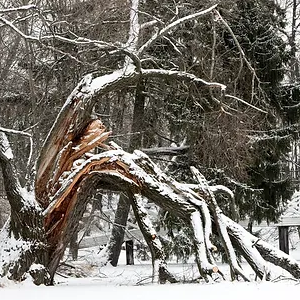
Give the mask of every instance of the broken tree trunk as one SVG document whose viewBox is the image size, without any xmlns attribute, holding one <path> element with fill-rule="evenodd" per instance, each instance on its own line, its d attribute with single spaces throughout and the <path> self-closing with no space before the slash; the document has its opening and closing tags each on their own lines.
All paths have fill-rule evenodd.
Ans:
<svg viewBox="0 0 300 300">
<path fill-rule="evenodd" d="M 54 206 L 61 205 L 61 195 L 66 195 L 70 185 L 76 185 L 81 177 L 87 178 L 97 176 L 100 184 L 116 186 L 125 192 L 135 195 L 139 194 L 149 199 L 162 208 L 183 219 L 194 231 L 194 239 L 200 274 L 205 278 L 214 273 L 219 271 L 213 260 L 211 252 L 216 249 L 210 241 L 212 233 L 210 219 L 221 228 L 216 232 L 220 237 L 224 247 L 227 251 L 232 272 L 232 277 L 240 276 L 245 280 L 249 280 L 249 276 L 242 270 L 237 261 L 234 246 L 245 258 L 260 278 L 266 277 L 267 279 L 272 277 L 272 271 L 268 270 L 266 261 L 270 261 L 279 266 L 287 258 L 280 252 L 274 252 L 271 247 L 262 244 L 250 234 L 245 238 L 245 230 L 225 216 L 218 206 L 208 186 L 199 185 L 199 194 L 192 190 L 186 185 L 177 182 L 162 172 L 146 155 L 139 151 L 130 154 L 120 150 L 111 150 L 101 154 L 95 155 L 86 161 L 65 179 L 65 183 L 58 191 Z M 299 278 L 300 265 L 291 260 L 286 269 L 292 272 L 295 277 Z M 141 209 L 136 202 L 134 206 L 139 220 L 143 219 Z M 148 238 L 148 242 L 151 248 L 151 242 Z M 201 181 L 206 180 L 201 177 Z"/>
<path fill-rule="evenodd" d="M 27 272 L 32 272 L 38 274 L 36 283 L 46 283 L 49 278 L 45 274 L 49 271 L 52 280 L 59 262 L 85 208 L 90 193 L 97 187 L 110 188 L 121 191 L 132 197 L 132 203 L 136 217 L 147 242 L 151 250 L 154 266 L 158 266 L 158 270 L 164 270 L 164 277 L 160 276 L 162 283 L 166 280 L 175 281 L 165 267 L 163 250 L 151 228 L 147 222 L 147 218 L 139 200 L 141 196 L 149 199 L 161 208 L 181 218 L 189 226 L 193 229 L 193 236 L 199 270 L 203 278 L 208 279 L 210 275 L 220 271 L 213 260 L 212 251 L 216 250 L 211 241 L 212 234 L 218 234 L 229 258 L 233 278 L 240 276 L 246 281 L 250 277 L 241 269 L 236 260 L 236 251 L 240 252 L 259 277 L 268 279 L 272 278 L 272 270 L 268 268 L 267 261 L 279 266 L 290 272 L 296 278 L 300 278 L 300 264 L 280 251 L 275 249 L 247 232 L 236 223 L 225 216 L 219 207 L 213 195 L 214 188 L 210 188 L 205 179 L 196 169 L 191 169 L 199 182 L 198 192 L 193 184 L 192 189 L 186 184 L 181 184 L 165 174 L 142 152 L 136 151 L 132 154 L 127 153 L 120 149 L 109 150 L 97 155 L 88 152 L 84 154 L 85 158 L 75 154 L 68 156 L 73 160 L 72 164 L 68 161 L 64 164 L 59 164 L 65 171 L 61 173 L 56 184 L 52 184 L 53 195 L 50 203 L 44 211 L 22 189 L 18 184 L 11 160 L 10 152 L 2 150 L 1 165 L 6 178 L 13 179 L 7 182 L 7 189 L 14 193 L 8 196 L 13 199 L 11 204 L 18 214 L 18 222 L 14 222 L 14 214 L 9 229 L 14 233 L 14 223 L 16 227 L 15 236 L 25 241 L 35 242 L 35 248 L 30 248 L 35 257 L 25 252 L 26 262 L 19 259 L 10 264 L 13 278 L 21 278 Z M 94 131 L 86 130 L 86 136 L 82 137 L 83 144 L 71 147 L 72 151 L 81 151 L 89 137 Z M 21 219 L 24 224 L 33 230 L 27 231 L 27 227 L 19 227 Z M 212 231 L 212 222 L 219 228 L 216 233 Z M 25 205 L 30 209 L 27 216 L 27 210 L 21 210 Z M 100 136 L 106 136 L 102 127 Z M 100 126 L 96 126 L 94 130 L 98 131 Z M 32 219 L 28 216 L 38 216 Z M 108 148 L 113 146 L 104 146 Z"/>
<path fill-rule="evenodd" d="M 179 79 L 201 88 L 218 89 L 222 98 L 226 88 L 223 84 L 206 81 L 194 75 L 182 71 L 159 69 L 142 69 L 143 54 L 158 40 L 182 23 L 196 19 L 213 11 L 216 5 L 195 14 L 178 19 L 159 30 L 138 49 L 139 33 L 140 26 L 138 20 L 138 1 L 133 1 L 130 16 L 130 29 L 128 43 L 118 50 L 127 55 L 122 68 L 108 74 L 91 73 L 85 76 L 68 98 L 47 137 L 40 154 L 36 167 L 35 192 L 33 196 L 21 187 L 17 178 L 7 140 L 1 135 L 0 163 L 4 174 L 6 190 L 13 212 L 7 230 L 2 232 L 18 246 L 16 250 L 12 244 L 0 247 L 2 258 L 8 247 L 19 252 L 14 260 L 7 258 L 1 266 L 1 274 L 17 280 L 22 279 L 29 272 L 37 283 L 49 283 L 48 271 L 52 281 L 58 265 L 83 213 L 90 194 L 95 187 L 115 188 L 133 197 L 140 195 L 151 200 L 158 206 L 182 219 L 194 231 L 193 238 L 200 274 L 207 280 L 212 273 L 220 272 L 215 264 L 212 253 L 215 249 L 211 242 L 212 234 L 218 234 L 228 256 L 233 278 L 240 276 L 246 280 L 249 278 L 237 263 L 235 250 L 240 251 L 260 278 L 271 278 L 272 274 L 266 267 L 267 260 L 286 269 L 298 279 L 300 275 L 300 266 L 288 256 L 247 234 L 235 223 L 226 217 L 221 210 L 204 178 L 199 175 L 199 189 L 195 191 L 167 176 L 142 152 L 135 151 L 133 155 L 103 144 L 109 135 L 101 121 L 91 117 L 94 106 L 101 97 L 127 86 L 133 86 L 148 78 L 159 80 L 164 79 Z M 147 226 L 142 208 L 137 201 L 132 203 L 137 218 L 153 256 L 154 265 L 158 262 L 164 265 L 164 257 L 156 239 L 150 239 L 151 228 Z M 92 152 L 97 146 L 109 151 L 96 155 Z M 212 222 L 216 225 L 217 232 L 213 232 Z"/>
</svg>

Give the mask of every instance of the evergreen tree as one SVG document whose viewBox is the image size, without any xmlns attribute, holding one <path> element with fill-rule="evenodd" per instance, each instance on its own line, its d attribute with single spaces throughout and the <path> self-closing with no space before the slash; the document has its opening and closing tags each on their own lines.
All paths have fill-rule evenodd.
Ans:
<svg viewBox="0 0 300 300">
<path fill-rule="evenodd" d="M 275 221 L 279 216 L 282 206 L 291 197 L 293 187 L 285 161 L 285 157 L 290 150 L 291 136 L 278 133 L 277 129 L 281 128 L 286 114 L 282 111 L 283 100 L 281 96 L 283 89 L 282 82 L 284 75 L 284 67 L 289 58 L 285 43 L 279 32 L 284 26 L 284 12 L 276 5 L 275 1 L 257 0 L 255 1 L 239 1 L 221 3 L 220 14 L 229 25 L 243 50 L 246 58 L 254 69 L 255 73 L 242 60 L 241 55 L 233 36 L 220 21 L 207 18 L 201 23 L 188 23 L 180 30 L 181 38 L 189 40 L 190 46 L 181 57 L 185 64 L 177 63 L 178 68 L 187 69 L 204 78 L 225 83 L 234 95 L 265 110 L 267 114 L 252 110 L 237 102 L 226 102 L 222 103 L 215 101 L 216 96 L 208 90 L 196 90 L 190 85 L 188 92 L 182 92 L 182 88 L 178 88 L 176 93 L 166 93 L 165 109 L 172 138 L 179 140 L 183 138 L 180 132 L 188 132 L 187 140 L 192 149 L 188 157 L 180 161 L 180 180 L 190 180 L 188 165 L 195 164 L 201 167 L 201 171 L 215 183 L 228 184 L 236 193 L 235 206 L 223 197 L 219 199 L 228 215 L 239 217 L 233 209 L 237 207 L 241 218 L 248 217 L 252 220 L 263 221 Z M 213 72 L 210 64 L 215 60 Z M 178 174 L 176 163 L 173 171 Z"/>
<path fill-rule="evenodd" d="M 293 188 L 288 171 L 285 167 L 284 158 L 290 150 L 291 140 L 291 136 L 281 136 L 271 130 L 282 127 L 284 116 L 281 109 L 282 105 L 280 94 L 283 88 L 281 83 L 284 76 L 284 65 L 288 60 L 288 54 L 285 48 L 286 45 L 282 39 L 278 30 L 283 28 L 284 24 L 284 15 L 282 10 L 272 1 L 264 1 L 238 1 L 236 7 L 238 11 L 232 25 L 233 30 L 238 33 L 238 38 L 246 54 L 257 73 L 259 80 L 259 84 L 263 90 L 265 100 L 269 106 L 272 114 L 267 117 L 265 124 L 262 128 L 265 132 L 265 136 L 261 136 L 253 144 L 253 161 L 246 170 L 249 176 L 247 184 L 255 189 L 244 194 L 245 198 L 241 203 L 240 207 L 243 208 L 243 204 L 246 204 L 244 208 L 253 220 L 261 221 L 264 219 L 268 221 L 276 221 L 281 211 L 282 204 L 289 200 L 293 191 Z"/>
</svg>

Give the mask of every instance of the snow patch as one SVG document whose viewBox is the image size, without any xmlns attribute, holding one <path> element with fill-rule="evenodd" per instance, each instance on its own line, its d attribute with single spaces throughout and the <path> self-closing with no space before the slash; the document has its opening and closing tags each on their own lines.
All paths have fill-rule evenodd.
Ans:
<svg viewBox="0 0 300 300">
<path fill-rule="evenodd" d="M 30 242 L 19 239 L 15 239 L 13 233 L 9 234 L 8 230 L 8 226 L 5 226 L 0 233 L 0 258 L 1 256 L 0 265 L 0 275 L 9 264 L 13 263 L 19 259 L 22 254 L 23 253 L 27 251 L 32 247 L 32 243 Z"/>
</svg>

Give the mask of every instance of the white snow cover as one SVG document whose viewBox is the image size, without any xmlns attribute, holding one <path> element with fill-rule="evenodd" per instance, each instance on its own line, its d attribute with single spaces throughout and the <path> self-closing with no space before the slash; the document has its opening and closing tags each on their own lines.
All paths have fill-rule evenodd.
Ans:
<svg viewBox="0 0 300 300">
<path fill-rule="evenodd" d="M 139 266 L 132 270 L 130 276 L 125 267 L 123 271 L 114 269 L 114 277 L 119 279 L 119 285 L 112 284 L 105 276 L 105 273 L 101 273 L 104 277 L 79 279 L 65 279 L 59 284 L 53 287 L 47 287 L 43 286 L 37 287 L 28 282 L 12 286 L 5 282 L 2 289 L 0 285 L 0 295 L 1 299 L 17 300 L 21 299 L 40 300 L 67 299 L 78 300 L 87 299 L 92 300 L 96 299 L 123 300 L 145 300 L 162 299 L 183 300 L 187 299 L 192 300 L 197 300 L 201 299 L 210 300 L 220 299 L 225 300 L 242 300 L 265 299 L 280 300 L 284 299 L 289 295 L 295 295 L 299 294 L 299 284 L 292 281 L 283 281 L 278 283 L 266 282 L 254 282 L 250 283 L 238 282 L 233 282 L 184 284 L 171 284 L 162 285 L 145 283 L 148 285 L 139 286 L 127 285 L 128 276 L 138 278 L 137 275 L 138 270 L 143 270 L 143 266 Z"/>
<path fill-rule="evenodd" d="M 8 232 L 8 221 L 4 227 L 2 229 L 0 233 L 0 250 L 1 256 L 0 254 L 1 259 L 0 262 L 0 270 L 1 272 L 2 268 L 11 263 L 15 261 L 20 257 L 21 253 L 23 253 L 28 250 L 29 250 L 32 245 L 32 243 L 21 240 L 16 240 L 11 232 L 11 237 L 9 237 Z M 1 291 L 0 294 L 1 296 Z"/>
<path fill-rule="evenodd" d="M 27 209 L 33 209 L 33 207 L 36 211 L 40 211 L 41 209 L 41 208 L 36 200 L 35 196 L 35 192 L 34 191 L 30 191 L 30 192 L 25 189 L 20 187 L 19 193 L 22 195 L 23 203 L 22 211 L 23 209 L 23 211 Z"/>
</svg>

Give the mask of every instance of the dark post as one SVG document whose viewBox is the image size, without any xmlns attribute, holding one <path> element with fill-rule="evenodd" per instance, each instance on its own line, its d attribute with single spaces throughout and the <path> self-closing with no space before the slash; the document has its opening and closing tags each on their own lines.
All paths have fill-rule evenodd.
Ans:
<svg viewBox="0 0 300 300">
<path fill-rule="evenodd" d="M 129 265 L 134 265 L 134 261 L 133 248 L 133 240 L 129 240 L 125 242 L 126 248 L 126 264 Z"/>
<path fill-rule="evenodd" d="M 280 250 L 286 253 L 287 254 L 289 254 L 289 236 L 288 232 L 289 230 L 289 226 L 280 226 L 278 227 L 279 231 L 279 246 Z"/>
</svg>

